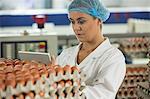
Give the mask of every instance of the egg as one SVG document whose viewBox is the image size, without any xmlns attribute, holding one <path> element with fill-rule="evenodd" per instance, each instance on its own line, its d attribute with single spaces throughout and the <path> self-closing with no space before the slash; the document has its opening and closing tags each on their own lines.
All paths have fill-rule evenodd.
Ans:
<svg viewBox="0 0 150 99">
<path fill-rule="evenodd" d="M 13 79 L 6 79 L 5 83 L 7 87 L 8 86 L 12 86 L 11 87 L 15 88 L 16 84 L 16 81 Z"/>
<path fill-rule="evenodd" d="M 33 92 L 29 92 L 28 94 L 27 92 L 27 96 L 31 97 L 30 98 L 30 99 L 34 99 L 34 93 Z"/>
<path fill-rule="evenodd" d="M 52 69 L 48 69 L 49 77 L 52 73 L 55 77 L 56 73 L 56 72 L 54 68 L 50 68 Z"/>
<path fill-rule="evenodd" d="M 6 75 L 5 74 L 1 74 L 0 72 L 0 80 L 5 80 Z"/>
<path fill-rule="evenodd" d="M 26 99 L 28 98 L 33 99 L 38 97 L 36 96 L 43 98 L 51 96 L 51 98 L 55 99 L 59 99 L 61 98 L 63 99 L 68 97 L 66 96 L 69 96 L 68 99 L 71 99 L 73 95 L 71 92 L 72 91 L 76 92 L 78 91 L 78 87 L 80 87 L 80 83 L 76 82 L 79 81 L 79 78 L 78 78 L 74 80 L 68 80 L 74 78 L 71 78 L 76 76 L 76 74 L 79 74 L 79 70 L 76 66 L 72 67 L 69 65 L 67 65 L 63 67 L 58 65 L 54 65 L 50 64 L 46 65 L 33 60 L 31 61 L 27 61 L 23 60 L 23 61 L 17 59 L 13 60 L 9 59 L 1 60 L 1 57 L 0 60 L 0 91 L 6 91 L 5 89 L 9 86 L 13 88 L 14 92 L 14 95 L 10 97 L 9 96 L 5 96 L 4 98 L 15 99 Z M 20 91 L 16 93 L 15 94 L 15 90 Z M 48 94 L 49 90 L 51 92 Z M 74 76 L 72 76 L 72 72 Z M 66 75 L 67 73 L 67 77 Z"/>
<path fill-rule="evenodd" d="M 19 96 L 15 99 L 25 99 L 24 95 L 22 94 L 18 95 Z"/>
<path fill-rule="evenodd" d="M 11 66 L 7 66 L 5 69 L 5 73 L 12 73 L 13 71 L 13 67 Z"/>
<path fill-rule="evenodd" d="M 79 68 L 77 66 L 73 66 L 72 68 L 71 66 L 72 73 L 75 71 L 80 72 Z"/>
<path fill-rule="evenodd" d="M 73 84 L 71 80 L 66 80 L 65 86 L 67 87 L 68 86 L 72 86 L 72 84 Z"/>
<path fill-rule="evenodd" d="M 2 83 L 0 80 L 0 91 L 5 89 L 5 85 L 4 80 Z"/>
<path fill-rule="evenodd" d="M 17 59 L 17 60 L 14 61 L 14 65 L 22 65 L 22 62 L 21 61 Z"/>
<path fill-rule="evenodd" d="M 14 70 L 14 72 L 21 71 L 22 69 L 22 65 L 15 65 Z"/>
<path fill-rule="evenodd" d="M 30 68 L 30 64 L 25 64 L 21 67 L 24 68 L 30 69 L 28 68 Z"/>
<path fill-rule="evenodd" d="M 44 97 L 45 93 L 42 91 L 39 92 L 40 97 Z"/>
<path fill-rule="evenodd" d="M 24 77 L 18 77 L 17 79 L 16 77 L 16 82 L 24 86 L 25 85 L 25 81 Z"/>
<path fill-rule="evenodd" d="M 71 74 L 71 67 L 68 65 L 67 65 L 63 67 L 64 72 L 67 73 L 67 72 Z"/>
<path fill-rule="evenodd" d="M 44 75 L 47 77 L 48 77 L 48 72 L 45 70 L 41 70 L 39 71 L 41 76 Z"/>
<path fill-rule="evenodd" d="M 2 61 L 0 61 L 0 67 L 2 67 L 6 66 L 6 63 Z"/>
<path fill-rule="evenodd" d="M 64 70 L 63 72 L 63 68 L 59 67 L 58 66 L 55 70 L 57 74 L 58 76 L 58 74 L 62 74 L 63 76 Z"/>
</svg>

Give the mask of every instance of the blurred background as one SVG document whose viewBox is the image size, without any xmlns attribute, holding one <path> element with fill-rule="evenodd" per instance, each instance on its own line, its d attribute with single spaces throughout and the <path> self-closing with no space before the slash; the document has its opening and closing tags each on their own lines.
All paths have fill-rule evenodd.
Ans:
<svg viewBox="0 0 150 99">
<path fill-rule="evenodd" d="M 11 58 L 13 59 L 18 58 L 18 51 L 22 50 L 23 51 L 27 51 L 46 52 L 53 53 L 55 56 L 59 55 L 63 49 L 79 44 L 75 37 L 71 27 L 71 25 L 68 19 L 67 11 L 67 7 L 71 0 L 0 0 L 0 58 Z M 112 44 L 120 49 L 123 53 L 126 59 L 127 67 L 127 75 L 124 82 L 117 95 L 117 99 L 138 99 L 143 91 L 139 90 L 136 90 L 138 83 L 142 82 L 146 82 L 148 78 L 148 73 L 146 72 L 147 68 L 146 64 L 149 62 L 148 53 L 150 50 L 150 0 L 101 0 L 108 8 L 111 13 L 110 17 L 103 25 L 103 34 L 108 37 L 109 37 Z M 146 98 L 139 98 L 142 99 L 150 99 L 148 95 L 144 94 Z"/>
</svg>

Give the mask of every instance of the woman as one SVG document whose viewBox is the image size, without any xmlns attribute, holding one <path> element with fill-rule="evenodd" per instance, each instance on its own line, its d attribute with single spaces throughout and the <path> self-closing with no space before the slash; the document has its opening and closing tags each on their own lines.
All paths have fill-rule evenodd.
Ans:
<svg viewBox="0 0 150 99">
<path fill-rule="evenodd" d="M 69 18 L 72 24 L 72 27 L 78 40 L 80 41 L 79 45 L 66 49 L 58 56 L 56 61 L 58 65 L 64 66 L 68 64 L 73 66 L 75 65 L 79 67 L 82 73 L 86 74 L 85 81 L 85 82 L 87 86 L 84 90 L 85 95 L 87 99 L 115 99 L 116 94 L 124 78 L 126 70 L 125 61 L 125 60 L 122 53 L 116 48 L 111 45 L 109 40 L 108 38 L 103 36 L 102 32 L 102 23 L 107 20 L 109 16 L 109 12 L 108 11 L 102 4 L 99 0 L 73 0 L 69 6 L 68 11 L 69 9 Z"/>
</svg>

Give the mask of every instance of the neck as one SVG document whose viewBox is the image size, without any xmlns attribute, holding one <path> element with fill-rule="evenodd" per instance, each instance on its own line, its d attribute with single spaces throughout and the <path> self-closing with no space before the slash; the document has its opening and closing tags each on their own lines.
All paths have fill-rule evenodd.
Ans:
<svg viewBox="0 0 150 99">
<path fill-rule="evenodd" d="M 81 50 L 92 51 L 96 49 L 104 40 L 104 37 L 102 36 L 98 39 L 96 39 L 90 42 L 83 42 L 81 48 Z"/>
</svg>

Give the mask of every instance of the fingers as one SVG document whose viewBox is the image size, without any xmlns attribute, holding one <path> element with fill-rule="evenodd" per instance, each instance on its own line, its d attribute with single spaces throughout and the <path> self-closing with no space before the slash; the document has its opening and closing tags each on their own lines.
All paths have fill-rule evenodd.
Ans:
<svg viewBox="0 0 150 99">
<path fill-rule="evenodd" d="M 54 65 L 56 64 L 56 59 L 54 55 L 52 55 L 51 58 L 51 64 Z"/>
</svg>

